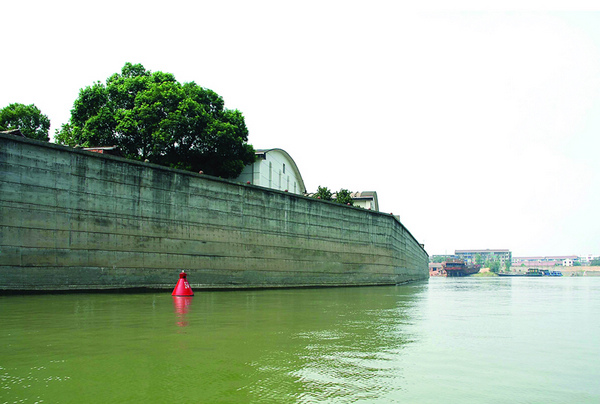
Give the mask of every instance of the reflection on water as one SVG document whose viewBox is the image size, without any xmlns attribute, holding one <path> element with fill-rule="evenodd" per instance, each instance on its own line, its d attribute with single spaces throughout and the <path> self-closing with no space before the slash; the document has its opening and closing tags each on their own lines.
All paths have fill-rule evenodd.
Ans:
<svg viewBox="0 0 600 404">
<path fill-rule="evenodd" d="M 186 314 L 188 313 L 189 307 L 192 303 L 193 297 L 191 296 L 173 296 L 173 301 L 175 309 L 175 313 L 177 314 L 177 320 L 176 324 L 181 327 L 185 327 L 189 324 L 186 318 Z"/>
<path fill-rule="evenodd" d="M 245 388 L 252 392 L 254 398 L 288 398 L 293 402 L 313 402 L 337 398 L 345 398 L 352 401 L 375 397 L 394 388 L 396 380 L 402 378 L 402 368 L 391 363 L 390 359 L 399 353 L 410 340 L 410 331 L 400 325 L 410 321 L 409 314 L 414 303 L 416 287 L 376 288 L 330 290 L 325 293 L 313 291 L 310 296 L 295 295 L 290 301 L 282 301 L 283 305 L 292 304 L 293 308 L 287 313 L 290 318 L 282 318 L 275 335 L 267 336 L 265 341 L 271 341 L 271 347 L 267 349 L 252 363 L 264 376 Z"/>
<path fill-rule="evenodd" d="M 600 357 L 599 344 L 600 278 L 554 279 L 509 279 L 457 278 L 393 287 L 215 292 L 197 292 L 194 297 L 173 297 L 169 294 L 96 294 L 0 296 L 0 402 L 36 402 L 57 403 L 80 402 L 287 402 L 291 403 L 344 402 L 494 403 L 515 402 L 598 402 L 600 370 L 593 358 Z"/>
</svg>

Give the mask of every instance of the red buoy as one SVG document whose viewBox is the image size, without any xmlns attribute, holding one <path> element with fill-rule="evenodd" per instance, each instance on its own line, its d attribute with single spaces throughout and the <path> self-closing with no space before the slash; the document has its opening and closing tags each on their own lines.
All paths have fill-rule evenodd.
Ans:
<svg viewBox="0 0 600 404">
<path fill-rule="evenodd" d="M 182 271 L 179 275 L 179 279 L 172 293 L 172 296 L 193 296 L 194 294 L 187 280 L 187 275 L 182 269 Z"/>
</svg>

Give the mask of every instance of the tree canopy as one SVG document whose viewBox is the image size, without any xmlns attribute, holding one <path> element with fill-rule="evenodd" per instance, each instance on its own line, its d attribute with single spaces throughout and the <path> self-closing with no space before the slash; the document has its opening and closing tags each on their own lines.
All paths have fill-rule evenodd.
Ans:
<svg viewBox="0 0 600 404">
<path fill-rule="evenodd" d="M 241 111 L 225 109 L 223 98 L 211 90 L 199 86 L 193 82 L 180 84 L 171 73 L 147 71 L 141 64 L 126 63 L 121 72 L 114 74 L 103 84 L 99 82 L 80 90 L 78 98 L 74 102 L 70 120 L 56 134 L 56 140 L 62 144 L 87 147 L 117 145 L 125 157 L 192 171 L 202 171 L 207 174 L 228 178 L 236 178 L 245 166 L 255 161 L 254 148 L 247 143 L 248 131 Z"/>
<path fill-rule="evenodd" d="M 318 186 L 317 192 L 313 195 L 314 198 L 329 201 L 333 200 L 332 196 L 332 192 L 326 187 L 324 187 Z"/>
<path fill-rule="evenodd" d="M 494 273 L 498 273 L 501 265 L 499 260 L 488 260 L 485 265 L 488 268 L 490 268 L 490 271 Z"/>
<path fill-rule="evenodd" d="M 22 134 L 28 138 L 45 141 L 50 141 L 49 137 L 50 121 L 48 117 L 42 113 L 34 104 L 26 105 L 18 103 L 13 103 L 0 110 L 0 130 L 6 130 L 19 129 Z"/>
<path fill-rule="evenodd" d="M 349 190 L 341 188 L 336 194 L 334 201 L 335 202 L 342 204 L 350 205 L 353 206 L 354 202 L 352 198 L 351 193 Z"/>
<path fill-rule="evenodd" d="M 351 196 L 351 192 L 346 189 L 341 189 L 335 194 L 330 190 L 326 187 L 318 186 L 317 192 L 313 194 L 313 198 L 329 201 L 331 201 L 342 204 L 354 206 L 354 202 Z"/>
</svg>

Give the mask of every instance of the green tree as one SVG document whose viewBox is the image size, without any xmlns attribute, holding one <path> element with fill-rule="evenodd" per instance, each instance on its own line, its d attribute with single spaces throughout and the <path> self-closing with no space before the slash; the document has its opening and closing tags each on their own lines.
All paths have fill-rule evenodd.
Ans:
<svg viewBox="0 0 600 404">
<path fill-rule="evenodd" d="M 593 266 L 600 266 L 600 257 L 592 260 L 591 259 L 590 265 Z"/>
<path fill-rule="evenodd" d="M 483 259 L 481 255 L 480 254 L 476 254 L 475 259 L 475 264 L 480 265 L 484 264 L 483 263 Z"/>
<path fill-rule="evenodd" d="M 335 202 L 342 204 L 354 206 L 354 202 L 351 196 L 351 192 L 346 189 L 341 188 L 336 194 L 334 201 Z"/>
<path fill-rule="evenodd" d="M 491 260 L 486 262 L 485 266 L 490 269 L 491 272 L 498 273 L 501 265 L 499 261 L 495 260 Z"/>
<path fill-rule="evenodd" d="M 0 110 L 0 130 L 6 130 L 19 129 L 22 134 L 28 138 L 44 141 L 50 141 L 49 137 L 50 121 L 48 117 L 42 113 L 34 104 L 26 105 L 18 103 L 13 103 Z"/>
<path fill-rule="evenodd" d="M 313 198 L 329 201 L 333 200 L 332 196 L 332 192 L 326 187 L 324 187 L 318 186 L 317 193 L 313 194 Z"/>
<path fill-rule="evenodd" d="M 455 258 L 454 256 L 448 255 L 438 255 L 434 256 L 431 256 L 433 257 L 429 260 L 435 263 L 441 263 L 445 261 L 448 261 Z"/>
<path fill-rule="evenodd" d="M 248 131 L 241 111 L 225 109 L 223 98 L 211 90 L 203 88 L 192 82 L 180 84 L 171 73 L 147 71 L 141 64 L 126 63 L 121 72 L 110 76 L 104 85 L 100 81 L 81 90 L 71 110 L 71 120 L 56 133 L 57 142 L 72 146 L 106 146 L 117 145 L 126 157 L 192 171 L 202 171 L 206 174 L 235 179 L 246 165 L 255 161 L 254 148 L 247 143 Z"/>
<path fill-rule="evenodd" d="M 510 260 L 506 260 L 504 263 L 506 273 L 507 272 L 509 272 L 511 268 L 511 262 Z"/>
</svg>

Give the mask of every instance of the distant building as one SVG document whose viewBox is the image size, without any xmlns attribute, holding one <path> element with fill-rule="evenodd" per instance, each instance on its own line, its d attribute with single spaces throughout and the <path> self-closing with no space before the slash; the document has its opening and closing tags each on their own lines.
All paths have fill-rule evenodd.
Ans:
<svg viewBox="0 0 600 404">
<path fill-rule="evenodd" d="M 443 268 L 443 267 L 442 263 L 429 263 L 429 270 L 430 276 L 445 276 L 446 274 Z"/>
<path fill-rule="evenodd" d="M 579 261 L 578 257 L 574 255 L 569 256 L 542 256 L 520 257 L 514 257 L 512 260 L 512 266 L 538 267 L 566 266 L 572 266 Z M 565 265 L 565 263 L 568 264 L 570 263 L 570 265 Z"/>
<path fill-rule="evenodd" d="M 578 257 L 579 261 L 582 265 L 586 265 L 586 266 L 590 265 L 593 260 L 597 260 L 599 257 L 596 255 L 589 254 L 587 255 Z"/>
<path fill-rule="evenodd" d="M 272 149 L 262 149 L 256 151 L 257 160 L 253 163 L 245 167 L 239 177 L 235 181 L 243 182 L 278 190 L 285 191 L 296 194 L 304 194 L 306 191 L 303 179 L 295 162 L 287 152 L 281 149 L 276 148 Z"/>
<path fill-rule="evenodd" d="M 455 255 L 459 258 L 465 261 L 470 264 L 475 264 L 477 260 L 477 256 L 481 257 L 479 262 L 484 263 L 487 261 L 499 261 L 503 266 L 507 261 L 512 263 L 512 253 L 507 249 L 485 249 L 483 250 L 455 250 Z"/>
</svg>

